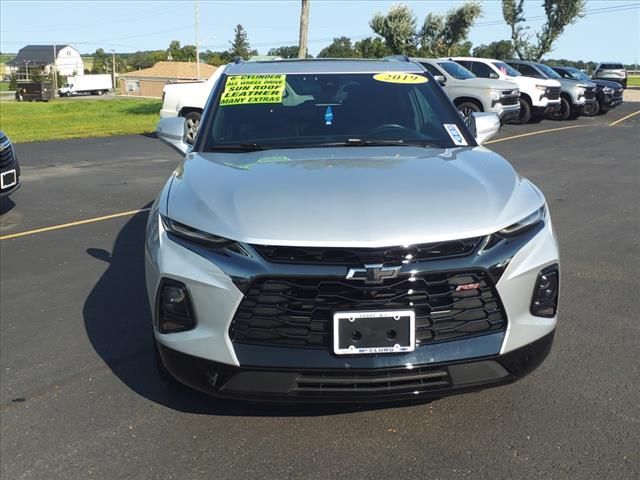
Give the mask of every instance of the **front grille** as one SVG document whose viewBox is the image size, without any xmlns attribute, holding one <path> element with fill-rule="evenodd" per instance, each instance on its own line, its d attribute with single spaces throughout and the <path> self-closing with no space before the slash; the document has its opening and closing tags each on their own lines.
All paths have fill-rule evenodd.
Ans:
<svg viewBox="0 0 640 480">
<path fill-rule="evenodd" d="M 590 100 L 595 99 L 595 88 L 593 87 L 589 87 L 585 89 L 585 93 L 584 94 L 585 99 Z"/>
<path fill-rule="evenodd" d="M 614 90 L 614 94 L 612 95 L 616 98 L 624 96 L 623 95 L 623 90 L 622 88 L 618 88 Z"/>
<path fill-rule="evenodd" d="M 356 281 L 333 277 L 311 277 L 257 278 L 248 288 L 230 326 L 230 336 L 233 342 L 274 346 L 294 346 L 312 348 L 328 348 L 331 343 L 333 314 L 336 312 L 413 309 L 416 316 L 416 344 L 423 344 L 475 336 L 504 330 L 507 322 L 497 294 L 488 275 L 480 270 L 461 272 L 444 272 L 417 274 L 405 274 L 379 285 L 366 284 Z M 479 283 L 477 288 L 465 289 L 457 287 Z"/>
<path fill-rule="evenodd" d="M 298 375 L 293 391 L 302 394 L 333 394 L 337 395 L 344 394 L 348 395 L 369 394 L 398 394 L 440 388 L 451 387 L 449 375 L 447 370 L 436 368 L 422 367 L 410 370 L 364 371 L 350 372 L 348 371 Z"/>
<path fill-rule="evenodd" d="M 369 263 L 400 263 L 404 261 L 420 261 L 464 256 L 473 252 L 483 237 L 474 237 L 460 240 L 392 247 L 370 248 L 309 247 L 295 247 L 252 245 L 259 254 L 269 261 L 277 263 L 300 264 L 349 265 L 361 265 Z"/>
<path fill-rule="evenodd" d="M 504 106 L 515 105 L 519 103 L 519 101 L 518 97 L 503 97 L 501 100 L 501 104 Z"/>
<path fill-rule="evenodd" d="M 560 98 L 561 91 L 561 87 L 547 87 L 545 91 L 545 97 L 549 99 L 550 100 L 556 100 Z"/>
<path fill-rule="evenodd" d="M 15 162 L 15 158 L 13 152 L 10 141 L 5 135 L 0 140 L 0 171 L 6 170 L 13 166 Z"/>
</svg>

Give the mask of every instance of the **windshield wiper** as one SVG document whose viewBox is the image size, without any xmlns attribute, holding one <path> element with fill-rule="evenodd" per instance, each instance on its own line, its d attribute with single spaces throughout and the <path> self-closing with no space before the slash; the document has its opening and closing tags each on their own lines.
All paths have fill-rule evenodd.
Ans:
<svg viewBox="0 0 640 480">
<path fill-rule="evenodd" d="M 263 146 L 256 143 L 243 143 L 239 144 L 221 144 L 215 145 L 209 150 L 214 151 L 256 151 L 267 150 L 267 148 Z"/>
<path fill-rule="evenodd" d="M 427 142 L 419 140 L 404 140 L 400 139 L 394 140 L 370 139 L 350 138 L 345 141 L 343 145 L 352 146 L 409 146 L 430 147 L 435 146 Z"/>
</svg>

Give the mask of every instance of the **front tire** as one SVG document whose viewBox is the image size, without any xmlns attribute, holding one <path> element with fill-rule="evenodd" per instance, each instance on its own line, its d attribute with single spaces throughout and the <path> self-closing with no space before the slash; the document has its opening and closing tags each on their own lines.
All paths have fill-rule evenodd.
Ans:
<svg viewBox="0 0 640 480">
<path fill-rule="evenodd" d="M 514 124 L 520 125 L 528 123 L 532 117 L 532 108 L 530 102 L 525 98 L 520 97 L 519 101 L 520 105 L 520 111 L 518 117 L 510 122 Z"/>
<path fill-rule="evenodd" d="M 475 112 L 481 112 L 482 110 L 476 103 L 469 101 L 464 101 L 456 105 L 465 120 L 466 122 L 470 118 L 471 114 Z"/>
<path fill-rule="evenodd" d="M 561 97 L 560 103 L 561 107 L 558 111 L 549 114 L 548 118 L 552 120 L 561 121 L 567 120 L 571 115 L 571 105 L 569 101 L 565 97 Z"/>
<path fill-rule="evenodd" d="M 187 136 L 186 140 L 188 144 L 193 144 L 196 137 L 198 131 L 201 118 L 201 112 L 189 112 L 185 117 L 187 129 Z"/>
<path fill-rule="evenodd" d="M 591 104 L 586 108 L 585 109 L 583 113 L 585 116 L 592 117 L 598 115 L 602 110 L 599 101 L 596 100 L 596 101 Z"/>
</svg>

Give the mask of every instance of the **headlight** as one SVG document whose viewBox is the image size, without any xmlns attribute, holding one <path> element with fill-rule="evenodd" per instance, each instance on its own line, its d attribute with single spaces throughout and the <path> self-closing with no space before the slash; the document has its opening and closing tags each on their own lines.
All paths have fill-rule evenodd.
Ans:
<svg viewBox="0 0 640 480">
<path fill-rule="evenodd" d="M 499 100 L 501 97 L 501 90 L 489 89 L 489 94 L 491 99 L 494 100 Z"/>
<path fill-rule="evenodd" d="M 606 94 L 610 94 L 614 92 L 614 89 L 610 87 L 607 86 L 603 88 L 603 92 Z"/>
<path fill-rule="evenodd" d="M 232 240 L 205 232 L 191 227 L 171 219 L 167 216 L 161 215 L 161 220 L 166 231 L 178 237 L 194 242 L 199 243 L 207 247 L 215 249 L 228 251 L 246 256 L 249 256 L 248 252 L 238 243 Z"/>
<path fill-rule="evenodd" d="M 583 95 L 585 93 L 586 87 L 581 85 L 580 84 L 577 88 L 578 95 Z"/>
<path fill-rule="evenodd" d="M 540 90 L 545 91 L 546 91 L 547 87 L 548 86 L 544 85 L 536 84 L 535 87 Z"/>
<path fill-rule="evenodd" d="M 497 232 L 497 235 L 504 237 L 511 237 L 515 236 L 532 227 L 536 225 L 540 222 L 544 220 L 546 210 L 544 205 L 531 214 L 525 217 L 519 221 Z"/>
</svg>

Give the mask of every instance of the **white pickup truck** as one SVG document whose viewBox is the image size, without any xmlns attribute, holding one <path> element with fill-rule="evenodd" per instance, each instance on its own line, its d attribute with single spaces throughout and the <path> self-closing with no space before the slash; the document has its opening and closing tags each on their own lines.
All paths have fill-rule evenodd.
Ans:
<svg viewBox="0 0 640 480">
<path fill-rule="evenodd" d="M 492 112 L 498 115 L 502 123 L 506 122 L 518 117 L 519 113 L 519 97 L 520 93 L 518 87 L 514 82 L 492 79 L 478 78 L 472 73 L 457 63 L 449 59 L 438 59 L 412 58 L 411 60 L 420 64 L 431 73 L 441 85 L 447 95 L 466 119 L 474 112 Z"/>
<path fill-rule="evenodd" d="M 533 118 L 538 119 L 542 118 L 547 114 L 558 111 L 561 106 L 561 84 L 557 80 L 537 78 L 525 76 L 508 64 L 499 60 L 473 57 L 452 57 L 452 59 L 479 77 L 484 78 L 493 78 L 515 82 L 521 91 L 520 102 L 520 115 L 511 123 L 522 124 L 526 123 Z"/>
<path fill-rule="evenodd" d="M 160 118 L 167 118 L 180 116 L 185 118 L 187 125 L 187 142 L 193 143 L 198 130 L 202 113 L 206 102 L 213 87 L 224 71 L 225 67 L 221 66 L 215 70 L 213 74 L 208 80 L 201 82 L 178 83 L 165 85 L 162 96 L 163 100 L 163 104 L 160 114 Z"/>
</svg>

